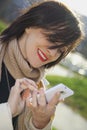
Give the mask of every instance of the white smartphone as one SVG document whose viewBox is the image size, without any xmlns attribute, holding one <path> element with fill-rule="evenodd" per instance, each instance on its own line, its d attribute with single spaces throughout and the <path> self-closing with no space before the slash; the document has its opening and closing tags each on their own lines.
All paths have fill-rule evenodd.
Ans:
<svg viewBox="0 0 87 130">
<path fill-rule="evenodd" d="M 57 91 L 59 91 L 61 94 L 59 99 L 64 99 L 74 94 L 74 91 L 72 90 L 62 83 L 61 83 L 57 85 L 55 85 L 55 86 L 48 89 L 47 89 L 45 93 L 46 95 L 47 102 L 49 102 Z"/>
<path fill-rule="evenodd" d="M 46 98 L 47 102 L 49 102 L 55 94 L 56 92 L 60 92 L 61 94 L 59 99 L 62 100 L 60 99 L 64 99 L 74 94 L 74 91 L 72 90 L 62 83 L 61 83 L 57 85 L 55 85 L 55 86 L 50 88 L 45 91 Z M 30 98 L 30 101 L 32 101 L 32 98 Z M 39 93 L 37 97 L 39 98 Z"/>
</svg>

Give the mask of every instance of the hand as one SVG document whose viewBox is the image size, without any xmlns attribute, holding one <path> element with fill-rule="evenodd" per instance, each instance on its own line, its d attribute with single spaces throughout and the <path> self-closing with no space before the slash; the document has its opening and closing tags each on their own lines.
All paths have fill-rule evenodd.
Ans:
<svg viewBox="0 0 87 130">
<path fill-rule="evenodd" d="M 32 114 L 32 121 L 35 127 L 39 129 L 41 129 L 45 127 L 48 123 L 53 115 L 54 115 L 56 108 L 55 106 L 61 101 L 59 101 L 60 93 L 57 92 L 49 103 L 47 103 L 45 96 L 44 90 L 45 89 L 41 88 L 39 93 L 40 95 L 39 99 L 38 97 L 37 99 L 37 93 L 36 89 L 33 93 L 32 100 L 32 102 L 27 101 L 27 103 L 29 107 L 30 110 L 31 108 Z"/>
<path fill-rule="evenodd" d="M 11 88 L 10 94 L 8 99 L 8 103 L 10 107 L 11 111 L 13 117 L 19 114 L 23 111 L 25 105 L 25 101 L 26 100 L 22 99 L 21 94 L 25 89 L 29 88 L 31 94 L 33 90 L 36 89 L 37 86 L 36 86 L 35 82 L 29 79 L 24 78 L 22 79 L 17 79 L 14 86 Z"/>
</svg>

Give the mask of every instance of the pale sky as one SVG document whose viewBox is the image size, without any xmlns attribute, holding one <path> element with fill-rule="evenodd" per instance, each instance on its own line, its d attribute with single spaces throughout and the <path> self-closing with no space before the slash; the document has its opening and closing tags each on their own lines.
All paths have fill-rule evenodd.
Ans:
<svg viewBox="0 0 87 130">
<path fill-rule="evenodd" d="M 87 1 L 87 0 L 59 0 L 59 1 L 67 3 L 65 4 L 71 7 L 71 8 L 77 11 L 77 12 L 87 16 L 87 3 L 86 5 Z"/>
</svg>

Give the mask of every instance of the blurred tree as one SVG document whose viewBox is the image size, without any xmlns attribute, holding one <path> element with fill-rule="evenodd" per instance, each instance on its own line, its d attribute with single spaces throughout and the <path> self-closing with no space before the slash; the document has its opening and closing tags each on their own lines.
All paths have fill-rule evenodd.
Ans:
<svg viewBox="0 0 87 130">
<path fill-rule="evenodd" d="M 83 28 L 85 36 L 83 40 L 79 46 L 77 47 L 77 51 L 81 53 L 86 59 L 87 57 L 87 16 L 81 16 L 81 19 L 84 25 L 84 30 Z"/>
<path fill-rule="evenodd" d="M 4 21 L 9 23 L 13 21 L 16 17 L 20 15 L 20 11 L 25 8 L 31 6 L 33 3 L 42 1 L 44 0 L 0 0 L 0 19 L 4 20 Z"/>
</svg>

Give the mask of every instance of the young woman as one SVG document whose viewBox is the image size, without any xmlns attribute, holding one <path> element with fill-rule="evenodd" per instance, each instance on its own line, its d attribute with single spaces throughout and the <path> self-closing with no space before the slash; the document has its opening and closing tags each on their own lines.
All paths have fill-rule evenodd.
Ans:
<svg viewBox="0 0 87 130">
<path fill-rule="evenodd" d="M 0 104 L 0 129 L 5 130 L 13 130 L 13 128 L 19 130 L 50 130 L 52 121 L 51 122 L 51 118 L 55 112 L 55 105 L 59 102 L 58 97 L 61 95 L 57 92 L 52 99 L 50 103 L 46 101 L 44 92 L 44 88 L 39 89 L 40 97 L 38 100 L 37 98 L 38 88 L 37 84 L 39 84 L 44 75 L 45 69 L 49 68 L 57 64 L 74 48 L 79 44 L 82 37 L 82 33 L 79 21 L 72 11 L 62 3 L 54 1 L 47 1 L 41 3 L 34 6 L 28 10 L 18 18 L 6 29 L 1 33 L 0 40 Z M 21 95 L 26 88 L 29 88 L 32 98 L 32 103 L 27 99 L 23 99 Z"/>
</svg>

